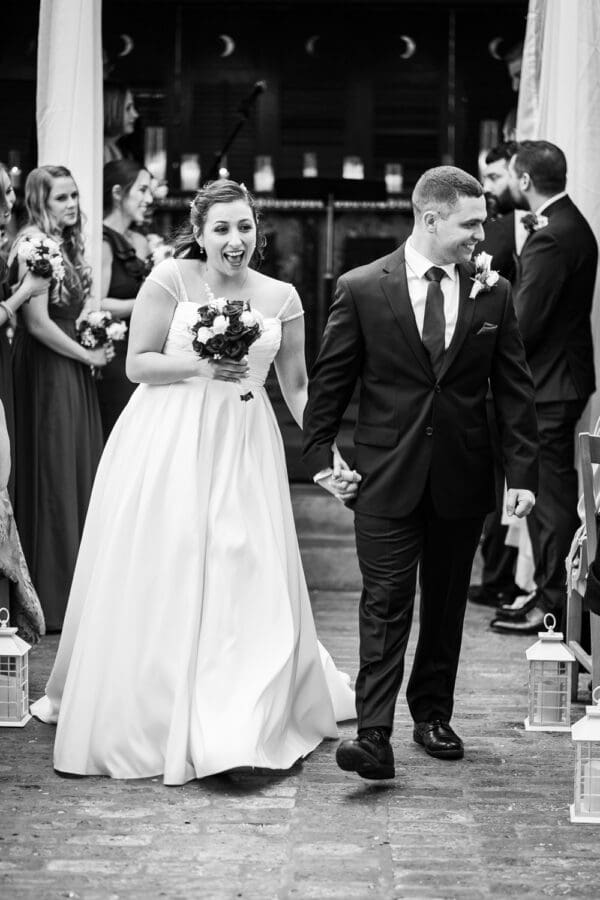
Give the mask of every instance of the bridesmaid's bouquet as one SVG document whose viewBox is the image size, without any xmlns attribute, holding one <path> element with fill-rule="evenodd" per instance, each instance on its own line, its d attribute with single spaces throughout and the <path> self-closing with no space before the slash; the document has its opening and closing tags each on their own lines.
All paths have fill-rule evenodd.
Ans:
<svg viewBox="0 0 600 900">
<path fill-rule="evenodd" d="M 250 347 L 263 333 L 264 328 L 261 314 L 251 308 L 248 300 L 227 300 L 223 298 L 210 298 L 209 303 L 198 308 L 198 320 L 190 327 L 194 337 L 192 345 L 199 357 L 216 360 L 225 359 L 239 361 L 246 356 Z"/>
<path fill-rule="evenodd" d="M 114 321 L 110 311 L 88 311 L 80 318 L 77 324 L 77 334 L 78 342 L 87 349 L 112 348 L 115 341 L 124 340 L 127 332 L 127 325 L 121 321 Z M 102 377 L 101 373 L 92 366 L 92 373 L 98 380 Z"/>
<path fill-rule="evenodd" d="M 59 284 L 63 281 L 65 273 L 62 256 L 59 245 L 50 238 L 31 235 L 26 235 L 20 240 L 17 253 L 18 257 L 34 275 L 46 278 L 52 278 Z"/>
</svg>

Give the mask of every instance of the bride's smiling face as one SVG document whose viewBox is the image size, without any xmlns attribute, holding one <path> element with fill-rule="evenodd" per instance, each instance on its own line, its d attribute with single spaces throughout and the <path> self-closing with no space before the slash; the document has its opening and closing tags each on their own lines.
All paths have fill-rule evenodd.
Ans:
<svg viewBox="0 0 600 900">
<path fill-rule="evenodd" d="M 241 199 L 226 203 L 215 203 L 209 208 L 201 234 L 198 238 L 198 242 L 206 251 L 207 265 L 228 276 L 234 275 L 247 268 L 256 248 L 256 225 L 252 211 L 249 205 Z"/>
</svg>

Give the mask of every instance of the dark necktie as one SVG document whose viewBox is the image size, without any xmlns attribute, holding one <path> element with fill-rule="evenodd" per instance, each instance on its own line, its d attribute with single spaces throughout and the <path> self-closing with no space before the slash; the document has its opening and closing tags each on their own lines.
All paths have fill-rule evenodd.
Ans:
<svg viewBox="0 0 600 900">
<path fill-rule="evenodd" d="M 446 272 L 438 267 L 432 267 L 423 275 L 428 282 L 422 336 L 423 343 L 429 355 L 434 373 L 438 376 L 443 361 L 445 350 L 445 331 L 444 298 L 440 283 Z"/>
</svg>

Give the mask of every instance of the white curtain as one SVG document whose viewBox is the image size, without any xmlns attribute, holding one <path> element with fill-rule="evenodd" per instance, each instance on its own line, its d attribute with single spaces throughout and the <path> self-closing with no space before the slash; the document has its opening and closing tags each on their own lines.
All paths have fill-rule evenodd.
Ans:
<svg viewBox="0 0 600 900">
<path fill-rule="evenodd" d="M 103 81 L 101 32 L 101 0 L 40 0 L 37 85 L 37 104 L 38 164 L 63 165 L 70 169 L 79 188 L 82 210 L 85 217 L 86 254 L 92 267 L 94 283 L 92 304 L 98 306 L 101 261 L 102 199 L 103 97 L 102 93 Z"/>
<path fill-rule="evenodd" d="M 566 153 L 568 167 L 568 192 L 589 222 L 600 243 L 600 0 L 530 0 L 529 5 L 518 108 L 517 139 L 546 139 L 556 144 Z M 600 279 L 597 279 L 592 319 L 592 326 L 595 345 L 597 376 L 600 382 Z M 588 422 L 581 422 L 587 430 L 590 420 L 595 421 L 600 412 L 600 391 L 592 399 Z"/>
</svg>

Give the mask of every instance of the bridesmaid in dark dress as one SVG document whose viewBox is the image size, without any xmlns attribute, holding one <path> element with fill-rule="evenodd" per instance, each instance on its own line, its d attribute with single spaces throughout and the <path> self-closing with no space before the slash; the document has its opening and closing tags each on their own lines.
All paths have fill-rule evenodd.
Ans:
<svg viewBox="0 0 600 900">
<path fill-rule="evenodd" d="M 26 179 L 25 198 L 30 223 L 18 234 L 10 257 L 15 258 L 23 235 L 50 237 L 60 245 L 66 275 L 60 285 L 52 278 L 45 294 L 33 297 L 20 311 L 14 342 L 15 436 L 17 465 L 15 515 L 24 552 L 44 610 L 48 632 L 61 629 L 94 476 L 102 448 L 101 421 L 91 367 L 102 368 L 108 363 L 105 349 L 86 350 L 76 341 L 76 322 L 92 286 L 89 271 L 84 259 L 78 191 L 69 170 L 60 166 L 43 166 L 33 170 Z M 25 264 L 19 263 L 18 279 L 26 274 Z"/>
<path fill-rule="evenodd" d="M 11 445 L 14 449 L 14 409 L 11 342 L 10 337 L 16 325 L 16 313 L 23 303 L 30 299 L 34 294 L 47 292 L 48 280 L 34 276 L 29 271 L 12 295 L 8 285 L 8 267 L 4 258 L 0 255 L 0 401 L 4 407 L 5 423 Z M 15 192 L 7 168 L 0 162 L 0 220 L 3 226 L 10 218 L 15 201 Z M 8 491 L 11 499 L 14 503 L 14 474 L 15 468 L 13 463 L 8 480 Z"/>
<path fill-rule="evenodd" d="M 123 159 L 107 163 L 104 167 L 103 179 L 104 197 L 104 213 L 102 257 L 101 307 L 111 313 L 116 320 L 129 321 L 137 293 L 146 275 L 149 250 L 146 238 L 141 234 L 130 230 L 133 224 L 142 224 L 151 199 L 151 175 L 135 161 Z M 125 365 L 128 341 L 115 342 L 115 358 L 103 373 L 103 377 L 97 384 L 104 439 L 107 439 L 117 419 L 136 387 L 126 376 Z"/>
</svg>

